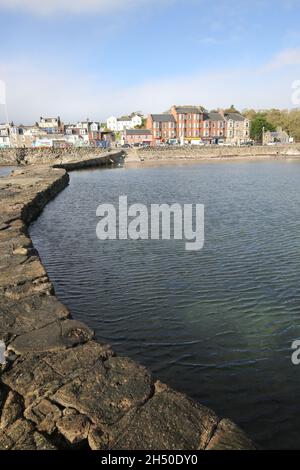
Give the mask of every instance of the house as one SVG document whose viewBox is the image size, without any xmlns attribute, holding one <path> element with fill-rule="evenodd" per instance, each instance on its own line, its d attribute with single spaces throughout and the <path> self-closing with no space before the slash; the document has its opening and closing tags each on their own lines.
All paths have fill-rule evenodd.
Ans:
<svg viewBox="0 0 300 470">
<path fill-rule="evenodd" d="M 190 141 L 194 139 L 200 139 L 203 133 L 203 117 L 205 110 L 202 106 L 177 106 L 173 105 L 171 109 L 171 113 L 174 117 L 176 122 L 176 134 L 178 138 L 182 141 Z"/>
<path fill-rule="evenodd" d="M 151 130 L 152 136 L 152 145 L 157 145 L 168 142 L 170 139 L 174 139 L 177 137 L 176 126 L 176 120 L 173 114 L 150 114 L 147 119 L 147 129 Z"/>
<path fill-rule="evenodd" d="M 42 130 L 39 126 L 25 126 L 21 125 L 20 127 L 22 130 L 22 138 L 21 136 L 22 143 L 21 147 L 25 147 L 29 148 L 34 146 L 37 139 L 44 138 L 48 136 L 48 134 L 46 130 Z"/>
<path fill-rule="evenodd" d="M 137 114 L 133 114 L 130 116 L 126 116 L 119 118 L 112 116 L 111 117 L 107 119 L 107 128 L 112 131 L 117 132 L 121 132 L 125 130 L 126 129 L 133 129 L 138 126 L 141 126 L 143 121 L 141 116 Z"/>
<path fill-rule="evenodd" d="M 226 129 L 226 121 L 223 115 L 218 112 L 213 111 L 211 112 L 205 112 L 203 115 L 203 123 L 201 135 L 202 141 L 213 144 L 218 144 L 220 141 L 225 139 Z"/>
<path fill-rule="evenodd" d="M 246 142 L 250 140 L 250 120 L 243 116 L 237 112 L 228 113 L 220 112 L 224 117 L 226 124 L 226 133 L 225 131 L 226 142 L 235 145 L 239 145 Z"/>
<path fill-rule="evenodd" d="M 53 118 L 48 118 L 40 117 L 40 121 L 37 124 L 38 127 L 43 130 L 47 132 L 47 134 L 57 134 L 61 132 L 62 132 L 63 128 L 60 118 L 61 117 Z"/>
<path fill-rule="evenodd" d="M 152 133 L 150 129 L 132 129 L 130 130 L 125 130 L 122 135 L 122 139 L 121 139 L 123 144 L 136 145 L 134 144 L 149 145 L 149 147 L 152 143 Z"/>
<path fill-rule="evenodd" d="M 8 124 L 0 124 L 0 148 L 9 148 L 11 147 L 10 136 L 10 125 Z"/>
<path fill-rule="evenodd" d="M 268 131 L 264 133 L 263 140 L 263 145 L 272 145 L 277 143 L 282 144 L 287 144 L 291 142 L 291 140 L 287 132 L 285 131 L 280 127 L 279 126 L 275 132 Z"/>
</svg>

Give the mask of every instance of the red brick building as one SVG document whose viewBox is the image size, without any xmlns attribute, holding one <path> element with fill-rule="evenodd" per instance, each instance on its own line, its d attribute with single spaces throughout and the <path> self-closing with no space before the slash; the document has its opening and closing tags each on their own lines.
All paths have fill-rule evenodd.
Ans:
<svg viewBox="0 0 300 470">
<path fill-rule="evenodd" d="M 176 121 L 176 130 L 177 138 L 181 140 L 182 139 L 189 140 L 196 139 L 200 139 L 203 133 L 203 116 L 205 112 L 204 108 L 200 106 L 172 106 L 171 112 L 174 117 Z"/>
<path fill-rule="evenodd" d="M 214 112 L 204 113 L 203 118 L 203 129 L 201 137 L 204 142 L 211 143 L 217 143 L 221 140 L 224 140 L 226 136 L 226 121 L 224 117 L 221 113 L 212 111 Z"/>
<path fill-rule="evenodd" d="M 137 144 L 146 145 L 151 145 L 152 143 L 152 131 L 149 129 L 133 129 L 131 130 L 125 130 L 123 134 L 122 135 L 122 139 L 125 144 L 133 145 Z"/>
</svg>

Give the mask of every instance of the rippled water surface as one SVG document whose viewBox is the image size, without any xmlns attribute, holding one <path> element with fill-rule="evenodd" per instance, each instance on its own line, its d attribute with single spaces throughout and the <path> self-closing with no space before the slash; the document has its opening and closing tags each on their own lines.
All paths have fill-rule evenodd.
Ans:
<svg viewBox="0 0 300 470">
<path fill-rule="evenodd" d="M 86 171 L 71 173 L 70 186 L 48 205 L 38 221 L 32 226 L 31 233 L 59 297 L 69 307 L 75 318 L 83 320 L 96 330 L 98 338 L 110 342 L 118 353 L 127 355 L 148 366 L 159 378 L 210 407 L 222 416 L 227 416 L 238 422 L 263 448 L 300 448 L 300 368 L 291 364 L 291 344 L 300 334 L 300 162 L 278 162 L 236 162 L 148 168 Z M 199 252 L 186 252 L 182 241 L 99 241 L 96 237 L 96 207 L 103 202 L 117 203 L 120 194 L 128 195 L 129 203 L 205 203 L 205 248 Z"/>
</svg>

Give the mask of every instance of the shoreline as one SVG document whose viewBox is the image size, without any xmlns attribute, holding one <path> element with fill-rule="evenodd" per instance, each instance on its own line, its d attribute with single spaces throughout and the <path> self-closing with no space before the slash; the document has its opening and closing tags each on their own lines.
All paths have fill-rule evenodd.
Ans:
<svg viewBox="0 0 300 470">
<path fill-rule="evenodd" d="M 69 174 L 64 170 L 51 167 L 31 165 L 14 171 L 12 175 L 0 179 L 0 249 L 2 261 L 0 280 L 0 339 L 7 345 L 7 363 L 0 375 L 0 450 L 51 450 L 88 448 L 92 450 L 160 449 L 193 450 L 254 450 L 255 446 L 242 430 L 228 419 L 220 418 L 211 410 L 193 401 L 183 394 L 175 391 L 154 378 L 149 370 L 130 359 L 115 355 L 109 344 L 97 341 L 92 330 L 83 323 L 72 319 L 70 312 L 55 296 L 53 286 L 28 234 L 28 227 L 40 214 L 47 203 L 57 196 L 69 183 Z"/>
</svg>

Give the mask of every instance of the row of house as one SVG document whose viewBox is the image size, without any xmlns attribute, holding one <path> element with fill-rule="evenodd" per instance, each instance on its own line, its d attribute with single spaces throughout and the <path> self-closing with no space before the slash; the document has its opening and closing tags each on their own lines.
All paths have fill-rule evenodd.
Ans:
<svg viewBox="0 0 300 470">
<path fill-rule="evenodd" d="M 16 126 L 13 123 L 0 125 L 0 148 L 21 147 L 101 147 L 105 148 L 110 146 L 115 139 L 114 133 L 101 126 L 100 122 L 93 122 L 88 119 L 84 121 L 66 125 L 61 121 L 60 117 L 52 118 L 47 118 L 41 117 L 40 120 L 31 126 L 26 126 L 22 125 Z"/>
<path fill-rule="evenodd" d="M 104 125 L 87 119 L 73 124 L 64 124 L 60 118 L 40 117 L 39 121 L 31 126 L 8 124 L 0 125 L 0 147 L 66 147 L 70 146 L 81 147 L 108 147 L 117 138 L 120 144 L 127 144 L 132 145 L 139 144 L 155 146 L 167 143 L 216 144 L 227 143 L 233 145 L 240 145 L 250 140 L 250 120 L 237 112 L 225 112 L 221 110 L 208 112 L 201 106 L 172 106 L 169 111 L 161 114 L 149 114 L 144 128 L 145 121 L 141 114 L 133 113 L 129 116 L 118 118 L 111 116 Z"/>
<path fill-rule="evenodd" d="M 160 144 L 176 138 L 179 142 L 186 142 L 195 143 L 199 141 L 207 143 L 215 143 L 226 142 L 232 144 L 240 144 L 250 140 L 250 121 L 238 112 L 225 113 L 224 111 L 217 111 L 207 112 L 202 106 L 173 106 L 169 113 L 159 114 L 149 114 L 147 121 L 147 128 L 152 132 L 152 141 L 153 145 Z"/>
<path fill-rule="evenodd" d="M 166 143 L 206 143 L 211 144 L 226 143 L 234 145 L 239 145 L 250 141 L 250 120 L 237 112 L 225 112 L 221 110 L 209 112 L 200 106 L 173 106 L 168 112 L 160 114 L 149 114 L 147 119 L 146 128 L 142 130 L 140 125 L 134 126 L 131 123 L 123 128 L 121 139 L 123 144 L 133 145 L 138 144 L 150 145 L 154 146 Z"/>
</svg>

